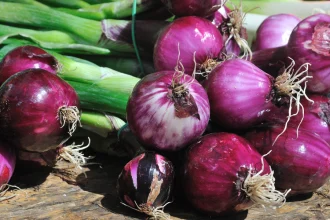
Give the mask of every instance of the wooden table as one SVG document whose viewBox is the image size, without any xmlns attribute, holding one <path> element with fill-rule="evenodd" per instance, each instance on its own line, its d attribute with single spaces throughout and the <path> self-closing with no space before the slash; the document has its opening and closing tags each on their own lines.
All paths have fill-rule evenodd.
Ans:
<svg viewBox="0 0 330 220">
<path fill-rule="evenodd" d="M 74 169 L 64 162 L 60 162 L 55 169 L 47 169 L 49 168 L 30 170 L 28 172 L 22 168 L 17 169 L 11 183 L 19 186 L 22 190 L 8 192 L 5 196 L 16 195 L 13 199 L 2 201 L 0 207 L 1 219 L 63 219 L 67 220 L 90 219 L 110 219 L 119 220 L 146 219 L 145 216 L 130 209 L 120 204 L 115 191 L 116 179 L 127 159 L 97 155 L 97 159 L 102 165 L 93 165 L 84 169 L 88 178 L 79 170 Z M 288 201 L 282 208 L 275 210 L 266 210 L 261 207 L 256 206 L 251 208 L 248 212 L 244 212 L 238 215 L 225 218 L 213 218 L 211 219 L 228 219 L 233 220 L 237 219 L 258 220 L 284 220 L 286 219 L 291 220 L 316 219 L 314 220 L 330 219 L 330 184 L 327 184 L 312 195 L 308 195 L 297 198 L 293 201 Z M 206 220 L 211 218 L 194 212 L 190 206 L 181 202 L 175 201 L 164 209 L 175 219 L 191 219 Z"/>
</svg>

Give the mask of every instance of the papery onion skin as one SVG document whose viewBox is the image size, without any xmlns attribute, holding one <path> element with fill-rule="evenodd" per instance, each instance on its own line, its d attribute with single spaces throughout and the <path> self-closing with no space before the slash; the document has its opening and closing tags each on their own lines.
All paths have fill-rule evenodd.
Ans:
<svg viewBox="0 0 330 220">
<path fill-rule="evenodd" d="M 174 177 L 174 169 L 172 163 L 167 159 L 161 155 L 151 152 L 147 152 L 137 156 L 127 163 L 120 174 L 117 181 L 117 190 L 120 200 L 124 203 L 136 209 L 139 208 L 135 205 L 139 205 L 145 204 L 151 207 L 156 208 L 163 205 L 171 199 Z"/>
<path fill-rule="evenodd" d="M 329 97 L 316 94 L 308 94 L 309 99 L 313 100 L 313 103 L 306 99 L 301 99 L 300 103 L 304 108 L 304 117 L 300 111 L 296 116 L 290 118 L 289 125 L 292 127 L 297 127 L 314 132 L 321 136 L 326 142 L 330 144 L 330 99 Z M 267 121 L 272 124 L 277 124 L 284 125 L 287 119 L 288 111 L 288 107 L 282 106 L 284 107 L 274 109 L 267 117 Z M 293 112 L 297 112 L 295 106 L 293 108 Z"/>
<path fill-rule="evenodd" d="M 180 60 L 182 64 L 186 74 L 192 74 L 195 68 L 194 54 L 196 51 L 195 58 L 197 66 L 196 70 L 197 72 L 201 71 L 201 65 L 209 59 L 218 58 L 220 52 L 223 46 L 222 37 L 218 30 L 209 20 L 193 16 L 178 18 L 165 28 L 159 35 L 159 37 L 155 45 L 153 59 L 156 71 L 169 70 L 174 70 Z M 180 58 L 178 56 L 180 50 Z"/>
<path fill-rule="evenodd" d="M 2 140 L 0 142 L 0 187 L 4 184 L 8 183 L 12 176 L 15 169 L 16 161 L 16 156 L 14 147 L 8 143 Z"/>
<path fill-rule="evenodd" d="M 174 71 L 164 71 L 153 73 L 146 76 L 140 80 L 133 90 L 132 94 L 128 102 L 127 109 L 127 120 L 131 130 L 141 144 L 146 148 L 169 151 L 175 151 L 183 148 L 190 144 L 200 136 L 202 135 L 206 128 L 210 117 L 210 109 L 208 97 L 203 87 L 193 78 L 185 74 L 180 80 L 181 84 L 186 84 L 188 89 L 191 105 L 184 106 L 176 102 L 173 96 L 173 92 L 171 88 L 171 84 L 175 73 Z"/>
<path fill-rule="evenodd" d="M 55 58 L 48 53 L 42 49 L 34 46 L 27 45 L 25 46 L 21 46 L 14 49 L 7 53 L 5 57 L 2 60 L 0 64 L 0 85 L 4 83 L 8 78 L 16 73 L 27 69 L 36 68 L 44 69 L 51 73 L 56 74 L 58 68 L 58 64 Z"/>
<path fill-rule="evenodd" d="M 248 61 L 241 59 L 233 59 L 225 61 L 211 72 L 203 84 L 207 92 L 209 98 L 211 109 L 211 119 L 217 123 L 220 126 L 228 131 L 231 130 L 243 130 L 257 124 L 264 120 L 265 113 L 270 110 L 273 105 L 272 102 L 271 97 L 273 77 L 267 74 Z"/>
<path fill-rule="evenodd" d="M 265 158 L 268 162 L 274 171 L 274 176 L 276 180 L 275 185 L 278 189 L 291 189 L 291 194 L 302 194 L 312 192 L 325 184 L 330 176 L 330 146 L 321 137 L 316 134 L 300 128 L 297 138 L 297 128 L 288 127 L 284 134 L 280 135 L 276 142 L 274 143 L 275 138 L 282 132 L 283 128 L 281 125 L 258 131 L 253 131 L 246 134 L 246 137 L 251 143 L 261 154 L 266 153 L 272 150 L 272 152 Z"/>
<path fill-rule="evenodd" d="M 330 52 L 329 44 L 330 42 L 329 38 L 330 28 L 330 15 L 324 14 L 316 14 L 306 18 L 299 23 L 296 27 L 291 34 L 287 47 L 288 56 L 295 60 L 297 67 L 305 63 L 310 63 L 311 65 L 309 69 L 309 75 L 313 76 L 313 78 L 308 80 L 307 90 L 311 92 L 324 94 L 330 92 Z M 319 39 L 323 37 L 323 41 Z"/>
<path fill-rule="evenodd" d="M 292 31 L 297 25 L 301 20 L 301 19 L 291 14 L 287 14 L 281 13 L 283 14 L 277 14 L 270 16 L 263 21 L 259 27 L 256 34 L 256 38 L 254 42 L 252 47 L 254 51 L 265 49 L 278 47 L 287 45 L 290 35 Z"/>
<path fill-rule="evenodd" d="M 242 184 L 246 177 L 250 167 L 257 172 L 262 169 L 261 159 L 261 155 L 251 146 L 247 140 L 235 134 L 222 132 L 205 135 L 197 142 L 190 147 L 188 151 L 185 159 L 183 179 L 183 183 L 187 200 L 192 204 L 194 208 L 211 215 L 220 215 L 229 214 L 244 210 L 248 208 L 252 205 L 251 201 L 241 189 Z M 270 167 L 265 160 L 263 174 L 270 174 Z"/>
<path fill-rule="evenodd" d="M 191 16 L 193 15 L 201 17 L 206 17 L 210 15 L 215 12 L 218 8 L 220 8 L 224 1 L 220 0 L 202 0 L 204 1 L 196 0 L 160 0 L 163 2 L 170 12 L 179 17 L 184 16 Z"/>
<path fill-rule="evenodd" d="M 57 148 L 68 136 L 68 132 L 67 125 L 62 128 L 58 116 L 59 108 L 63 106 L 75 106 L 79 109 L 79 99 L 74 89 L 67 83 L 56 75 L 42 69 L 29 69 L 15 74 L 8 79 L 0 88 L 0 127 L 1 131 L 0 136 L 8 141 L 13 142 L 16 147 L 30 151 L 42 152 Z"/>
</svg>

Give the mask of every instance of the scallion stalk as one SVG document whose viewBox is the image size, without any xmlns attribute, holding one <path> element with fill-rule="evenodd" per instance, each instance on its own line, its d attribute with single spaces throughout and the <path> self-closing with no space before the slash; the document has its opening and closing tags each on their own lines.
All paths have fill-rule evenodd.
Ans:
<svg viewBox="0 0 330 220">
<path fill-rule="evenodd" d="M 76 37 L 79 43 L 89 44 L 121 52 L 128 52 L 133 53 L 134 51 L 131 38 L 131 21 L 119 20 L 114 20 L 108 19 L 100 21 L 91 20 L 75 16 L 56 10 L 25 4 L 1 2 L 0 7 L 0 21 L 13 24 L 28 25 L 36 27 L 57 30 L 59 30 L 70 33 Z M 145 51 L 152 52 L 153 46 L 157 38 L 158 31 L 168 24 L 161 21 L 136 21 L 136 37 L 139 48 L 140 46 Z"/>
<path fill-rule="evenodd" d="M 86 11 L 78 9 L 64 8 L 57 8 L 55 9 L 75 16 L 77 16 L 83 18 L 95 20 L 100 21 L 103 19 L 107 18 L 106 17 L 103 12 L 93 11 Z"/>
<path fill-rule="evenodd" d="M 115 53 L 115 55 L 118 55 L 118 51 L 116 54 L 115 52 L 111 53 L 109 49 L 78 43 L 75 40 L 72 36 L 66 33 L 59 31 L 37 31 L 29 29 L 23 28 L 19 28 L 0 24 L 0 43 L 7 44 L 11 43 L 15 40 L 17 45 L 26 45 L 28 44 L 38 46 L 45 49 L 50 49 L 61 53 L 72 54 L 82 54 L 105 55 L 109 55 Z M 18 38 L 13 40 L 12 38 Z"/>
<path fill-rule="evenodd" d="M 127 17 L 131 16 L 133 4 L 134 0 L 127 0 L 123 1 L 119 1 L 104 3 L 91 5 L 88 7 L 82 8 L 81 11 L 90 12 L 103 12 L 105 16 L 105 18 L 118 19 Z M 136 12 L 139 13 L 146 11 L 159 5 L 159 1 L 149 0 L 137 0 L 137 5 Z"/>
<path fill-rule="evenodd" d="M 81 116 L 80 120 L 82 125 L 82 128 L 93 132 L 105 138 L 109 136 L 109 134 L 116 134 L 121 128 L 123 126 L 126 124 L 123 120 L 118 117 L 111 115 L 107 113 L 103 113 L 95 111 L 91 111 L 83 110 Z"/>
<path fill-rule="evenodd" d="M 53 7 L 65 7 L 70 8 L 77 9 L 90 6 L 90 4 L 85 1 L 81 0 L 47 0 L 37 0 L 43 3 Z"/>
<path fill-rule="evenodd" d="M 39 2 L 35 0 L 0 0 L 3 2 L 8 2 L 19 3 L 33 5 L 41 7 L 45 7 L 48 8 L 48 6 Z"/>
<path fill-rule="evenodd" d="M 93 110 L 104 111 L 113 113 L 125 117 L 126 115 L 126 108 L 128 100 L 133 89 L 139 80 L 138 78 L 132 77 L 126 77 L 122 75 L 120 76 L 114 76 L 106 78 L 94 83 L 85 83 L 67 80 L 66 80 L 76 91 L 79 97 L 82 108 Z"/>
<path fill-rule="evenodd" d="M 76 61 L 67 57 L 51 51 L 47 51 L 57 59 L 61 67 L 57 74 L 69 83 L 77 91 L 81 104 L 82 108 L 101 111 L 109 112 L 124 116 L 126 115 L 126 108 L 127 102 L 135 85 L 136 85 L 140 78 L 135 77 L 107 68 Z"/>
</svg>

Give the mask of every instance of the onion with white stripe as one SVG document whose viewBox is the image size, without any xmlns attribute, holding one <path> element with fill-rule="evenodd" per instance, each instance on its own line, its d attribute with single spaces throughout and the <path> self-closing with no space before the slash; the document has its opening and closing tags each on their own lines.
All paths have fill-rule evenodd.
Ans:
<svg viewBox="0 0 330 220">
<path fill-rule="evenodd" d="M 169 219 L 169 215 L 163 212 L 163 208 L 170 202 L 172 192 L 174 176 L 174 169 L 171 161 L 160 155 L 152 152 L 146 152 L 134 158 L 126 164 L 118 178 L 117 185 L 117 191 L 122 204 L 135 210 L 146 214 L 153 217 L 155 219 Z"/>
<path fill-rule="evenodd" d="M 148 75 L 139 81 L 133 90 L 127 106 L 127 120 L 130 128 L 141 144 L 145 147 L 149 149 L 169 151 L 177 151 L 192 143 L 203 134 L 207 126 L 210 115 L 210 110 L 209 101 L 206 92 L 199 82 L 191 76 L 179 71 L 162 71 Z"/>
</svg>

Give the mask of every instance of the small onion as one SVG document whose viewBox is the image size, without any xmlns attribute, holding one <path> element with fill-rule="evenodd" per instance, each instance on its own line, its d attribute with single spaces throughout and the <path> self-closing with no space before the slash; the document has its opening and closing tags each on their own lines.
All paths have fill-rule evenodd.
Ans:
<svg viewBox="0 0 330 220">
<path fill-rule="evenodd" d="M 290 35 L 292 31 L 301 20 L 301 19 L 291 14 L 286 14 L 278 14 L 270 16 L 263 21 L 259 27 L 256 34 L 256 38 L 252 46 L 253 50 L 259 50 L 278 47 L 287 45 Z"/>
<path fill-rule="evenodd" d="M 285 133 L 280 136 L 279 135 L 283 128 L 275 127 L 270 128 L 257 131 L 253 131 L 247 134 L 246 137 L 257 150 L 262 154 L 263 154 L 271 150 L 273 151 L 265 158 L 274 170 L 274 176 L 276 180 L 275 186 L 279 189 L 284 189 L 291 188 L 293 194 L 299 194 L 313 192 L 327 182 L 327 181 L 330 176 L 330 145 L 325 142 L 322 138 L 314 133 L 301 129 L 300 128 L 297 135 L 297 128 L 288 127 Z M 276 142 L 275 140 L 279 136 Z"/>
<path fill-rule="evenodd" d="M 304 63 L 310 63 L 311 65 L 309 73 L 313 78 L 309 80 L 307 88 L 308 91 L 316 93 L 326 93 L 330 92 L 330 80 L 329 76 L 330 68 L 330 37 L 329 39 L 330 31 L 330 15 L 324 14 L 316 14 L 306 18 L 299 23 L 293 30 L 288 43 L 287 48 L 287 55 L 296 61 L 297 65 L 300 65 Z"/>
<path fill-rule="evenodd" d="M 204 72 L 208 69 L 213 67 L 212 64 L 216 62 L 210 62 L 214 59 L 217 59 L 223 46 L 222 37 L 217 28 L 209 21 L 203 18 L 192 16 L 178 18 L 169 25 L 161 32 L 155 45 L 153 58 L 156 71 L 169 70 L 174 70 L 178 63 L 180 62 L 184 68 L 185 73 L 192 75 L 194 71 L 199 72 Z M 195 64 L 194 59 L 197 64 L 197 68 L 195 68 Z"/>
<path fill-rule="evenodd" d="M 222 6 L 223 2 L 222 0 L 205 0 L 201 2 L 200 0 L 161 0 L 165 5 L 171 13 L 172 13 L 176 16 L 191 16 L 193 15 L 201 17 L 207 17 L 213 13 L 219 8 Z"/>
<path fill-rule="evenodd" d="M 171 161 L 158 154 L 150 152 L 146 152 L 134 158 L 126 164 L 119 176 L 117 182 L 117 191 L 120 199 L 124 205 L 136 210 L 147 214 L 157 219 L 162 219 L 158 217 L 167 217 L 168 215 L 163 212 L 163 208 L 170 202 L 173 187 L 174 175 L 174 169 Z"/>
<path fill-rule="evenodd" d="M 190 147 L 185 159 L 183 179 L 183 186 L 188 201 L 198 210 L 211 215 L 223 215 L 238 212 L 249 208 L 254 203 L 262 204 L 268 206 L 281 206 L 285 200 L 285 195 L 275 190 L 272 174 L 270 167 L 260 154 L 243 138 L 235 134 L 227 133 L 215 133 L 204 136 L 197 142 Z"/>
<path fill-rule="evenodd" d="M 15 74 L 8 79 L 0 88 L 0 121 L 1 137 L 11 142 L 17 147 L 29 151 L 44 152 L 52 149 L 56 149 L 59 145 L 73 133 L 80 119 L 79 100 L 75 90 L 67 83 L 56 75 L 42 69 L 29 69 Z"/>
<path fill-rule="evenodd" d="M 202 135 L 206 128 L 210 117 L 209 101 L 206 93 L 203 87 L 192 77 L 181 72 L 167 71 L 163 71 L 150 74 L 141 79 L 134 88 L 131 96 L 128 102 L 127 109 L 127 119 L 130 129 L 144 147 L 151 149 L 170 151 L 176 151 L 190 144 L 200 136 Z"/>
<path fill-rule="evenodd" d="M 46 70 L 51 73 L 56 74 L 58 66 L 58 64 L 55 58 L 42 49 L 34 46 L 25 45 L 27 46 L 21 46 L 14 49 L 7 53 L 0 63 L 0 85 L 4 83 L 8 78 L 18 72 L 28 69 L 34 68 L 38 68 Z"/>
</svg>

